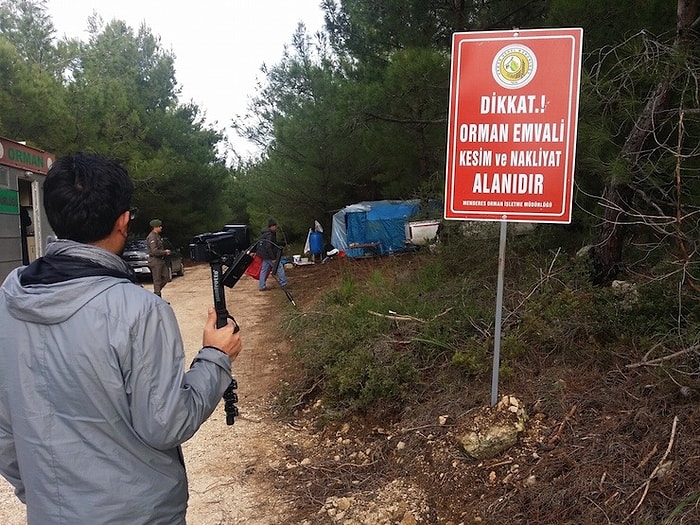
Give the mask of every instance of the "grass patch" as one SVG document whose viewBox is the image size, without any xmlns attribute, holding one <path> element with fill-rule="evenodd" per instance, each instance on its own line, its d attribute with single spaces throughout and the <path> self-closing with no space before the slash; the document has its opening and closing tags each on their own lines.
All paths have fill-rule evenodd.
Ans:
<svg viewBox="0 0 700 525">
<path fill-rule="evenodd" d="M 397 410 L 413 396 L 417 398 L 434 384 L 488 381 L 492 365 L 495 331 L 495 300 L 497 292 L 497 239 L 466 239 L 453 236 L 436 254 L 426 251 L 404 257 L 384 258 L 343 273 L 324 295 L 316 313 L 295 318 L 291 323 L 296 357 L 305 370 L 304 383 L 297 386 L 301 392 L 316 384 L 314 396 L 321 397 L 330 410 L 345 412 L 366 412 L 380 406 Z M 589 283 L 590 270 L 585 260 L 529 242 L 512 242 L 506 261 L 501 333 L 501 379 L 509 380 L 521 362 L 535 363 L 548 359 L 606 367 L 621 355 L 634 355 L 660 334 L 678 333 L 687 338 L 696 337 L 698 309 L 692 296 L 679 295 L 676 284 L 654 279 L 624 288 L 596 288 Z"/>
</svg>

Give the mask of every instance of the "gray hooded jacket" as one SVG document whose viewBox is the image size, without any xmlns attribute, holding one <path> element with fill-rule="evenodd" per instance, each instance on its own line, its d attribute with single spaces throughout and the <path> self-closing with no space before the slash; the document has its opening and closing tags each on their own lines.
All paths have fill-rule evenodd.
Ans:
<svg viewBox="0 0 700 525">
<path fill-rule="evenodd" d="M 151 292 L 132 283 L 117 257 L 102 251 L 101 257 L 113 258 L 105 275 L 90 262 L 91 270 L 64 277 L 84 265 L 61 264 L 75 259 L 55 257 L 56 264 L 48 264 L 52 250 L 38 269 L 34 265 L 11 272 L 0 290 L 0 473 L 14 485 L 17 496 L 27 505 L 28 524 L 184 524 L 188 490 L 180 444 L 190 438 L 215 409 L 231 380 L 230 359 L 214 348 L 202 348 L 186 373 L 183 345 L 176 319 L 169 305 Z M 28 285 L 22 273 L 35 275 Z"/>
</svg>

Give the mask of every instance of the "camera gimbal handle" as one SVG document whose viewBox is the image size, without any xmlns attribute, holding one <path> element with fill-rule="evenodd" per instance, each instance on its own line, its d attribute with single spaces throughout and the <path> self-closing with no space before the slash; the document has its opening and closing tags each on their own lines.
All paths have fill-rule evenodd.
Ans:
<svg viewBox="0 0 700 525">
<path fill-rule="evenodd" d="M 220 258 L 210 261 L 214 301 L 214 305 L 217 315 L 216 325 L 218 329 L 227 325 L 229 319 L 233 320 L 234 326 L 234 333 L 238 332 L 240 328 L 233 317 L 227 311 L 223 286 L 224 282 L 223 273 L 223 264 Z M 236 403 L 238 402 L 238 396 L 235 390 L 237 389 L 237 381 L 231 377 L 231 382 L 223 394 L 224 406 L 227 425 L 233 425 L 236 417 L 239 413 Z"/>
<path fill-rule="evenodd" d="M 224 285 L 232 288 L 238 281 L 253 260 L 255 244 L 239 254 L 235 259 L 231 256 L 212 253 L 213 257 L 210 262 L 214 302 L 217 318 L 216 325 L 218 329 L 227 325 L 229 319 L 233 321 L 235 334 L 241 329 L 234 318 L 227 310 L 225 298 Z M 233 377 L 223 396 L 227 425 L 232 425 L 239 414 L 237 404 L 238 396 L 235 391 L 238 386 L 236 381 Z M 228 266 L 224 273 L 224 265 Z"/>
</svg>

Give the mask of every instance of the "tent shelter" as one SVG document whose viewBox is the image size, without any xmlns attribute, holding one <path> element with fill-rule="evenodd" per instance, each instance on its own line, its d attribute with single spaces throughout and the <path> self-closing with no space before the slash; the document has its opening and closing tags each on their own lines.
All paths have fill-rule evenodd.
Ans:
<svg viewBox="0 0 700 525">
<path fill-rule="evenodd" d="M 334 214 L 332 222 L 331 243 L 333 247 L 346 253 L 346 256 L 354 258 L 370 255 L 384 255 L 406 250 L 406 225 L 408 220 L 418 214 L 420 210 L 420 202 L 417 198 L 413 200 L 400 200 L 364 201 L 346 207 Z"/>
</svg>

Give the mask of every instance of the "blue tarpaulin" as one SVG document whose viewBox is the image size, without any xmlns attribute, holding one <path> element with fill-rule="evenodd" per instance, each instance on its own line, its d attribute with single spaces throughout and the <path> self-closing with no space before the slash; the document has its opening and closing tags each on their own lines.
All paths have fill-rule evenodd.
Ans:
<svg viewBox="0 0 700 525">
<path fill-rule="evenodd" d="M 420 211 L 420 202 L 417 198 L 413 200 L 397 200 L 365 201 L 345 207 L 333 216 L 331 238 L 331 243 L 333 247 L 345 252 L 348 257 L 361 257 L 370 253 L 383 255 L 403 251 L 406 247 L 406 222 Z"/>
</svg>

